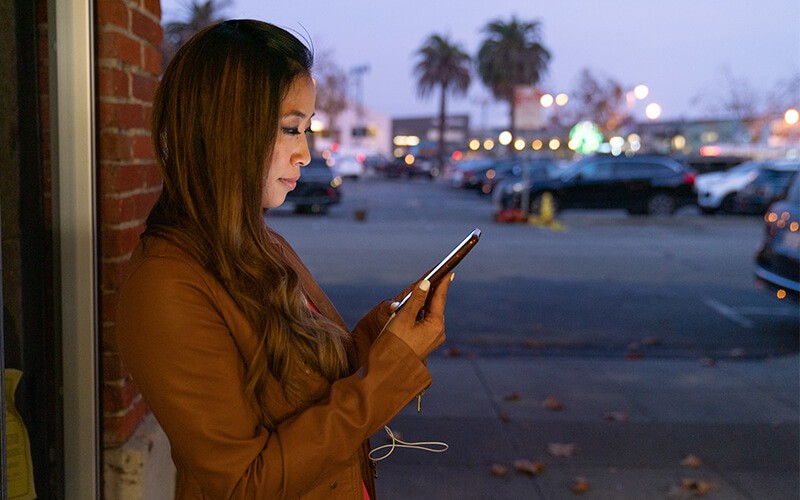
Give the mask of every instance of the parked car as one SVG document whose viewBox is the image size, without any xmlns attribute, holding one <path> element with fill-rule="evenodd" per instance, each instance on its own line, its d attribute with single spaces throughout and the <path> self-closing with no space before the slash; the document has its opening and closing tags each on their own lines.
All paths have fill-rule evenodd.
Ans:
<svg viewBox="0 0 800 500">
<path fill-rule="evenodd" d="M 754 179 L 750 182 L 734 197 L 734 210 L 739 213 L 748 214 L 763 214 L 771 203 L 777 199 L 786 189 L 791 179 L 800 169 L 800 163 L 796 163 L 786 168 L 768 168 L 760 169 Z"/>
<path fill-rule="evenodd" d="M 726 171 L 708 173 L 698 175 L 695 181 L 698 206 L 704 214 L 712 214 L 717 212 L 732 213 L 736 212 L 736 197 L 739 192 L 756 178 L 762 169 L 779 169 L 798 170 L 798 162 L 774 160 L 753 160 L 738 165 Z"/>
<path fill-rule="evenodd" d="M 512 178 L 518 180 L 524 179 L 533 181 L 540 180 L 557 175 L 561 167 L 561 162 L 551 159 L 538 158 L 536 159 L 522 159 L 489 169 L 483 174 L 483 178 L 481 192 L 485 194 L 492 194 L 496 186 Z"/>
<path fill-rule="evenodd" d="M 364 175 L 366 169 L 363 162 L 355 155 L 342 155 L 336 154 L 329 157 L 328 164 L 333 170 L 335 174 L 342 178 L 359 179 Z"/>
<path fill-rule="evenodd" d="M 757 285 L 774 291 L 779 299 L 789 298 L 800 302 L 800 173 L 794 173 L 792 181 L 780 199 L 771 204 L 764 216 L 765 230 L 760 247 L 754 258 L 754 272 Z"/>
<path fill-rule="evenodd" d="M 458 188 L 464 188 L 472 182 L 470 179 L 474 178 L 477 174 L 477 172 L 481 172 L 488 168 L 495 160 L 492 158 L 472 158 L 474 159 L 463 160 L 454 164 L 451 169 L 449 175 L 449 180 L 452 186 Z"/>
<path fill-rule="evenodd" d="M 296 213 L 326 214 L 330 206 L 340 203 L 341 199 L 340 187 L 342 183 L 341 178 L 335 175 L 324 159 L 320 158 L 312 158 L 308 165 L 302 167 L 300 177 L 294 190 L 290 191 L 287 195 L 286 201 L 293 204 Z"/>
<path fill-rule="evenodd" d="M 632 214 L 670 215 L 682 206 L 696 203 L 696 197 L 693 186 L 696 171 L 666 156 L 653 155 L 619 156 L 598 155 L 586 157 L 566 168 L 559 176 L 532 182 L 513 181 L 504 183 L 501 188 L 496 189 L 493 198 L 495 217 L 505 210 L 522 208 L 523 195 L 526 191 L 529 213 L 539 213 L 544 195 L 550 193 L 553 211 L 570 208 L 615 209 L 625 209 Z"/>
</svg>

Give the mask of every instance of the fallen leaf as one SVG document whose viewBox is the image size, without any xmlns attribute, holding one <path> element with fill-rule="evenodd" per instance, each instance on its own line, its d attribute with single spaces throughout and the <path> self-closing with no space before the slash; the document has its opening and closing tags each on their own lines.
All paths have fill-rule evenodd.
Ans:
<svg viewBox="0 0 800 500">
<path fill-rule="evenodd" d="M 746 350 L 743 348 L 734 348 L 729 351 L 729 356 L 735 358 L 742 357 L 746 355 Z"/>
<path fill-rule="evenodd" d="M 573 479 L 573 483 L 571 487 L 572 492 L 576 494 L 580 494 L 584 493 L 589 490 L 591 485 L 590 481 L 586 478 L 582 477 L 577 477 Z"/>
<path fill-rule="evenodd" d="M 629 420 L 629 416 L 627 412 L 623 411 L 614 411 L 610 412 L 606 412 L 604 415 L 605 420 L 622 422 L 626 422 Z"/>
<path fill-rule="evenodd" d="M 569 457 L 574 456 L 577 452 L 577 445 L 570 443 L 550 443 L 547 448 L 549 453 L 553 456 L 558 457 Z"/>
<path fill-rule="evenodd" d="M 522 396 L 520 392 L 518 391 L 514 391 L 512 392 L 507 394 L 503 396 L 503 399 L 507 401 L 516 401 L 520 400 Z"/>
<path fill-rule="evenodd" d="M 396 440 L 403 440 L 403 434 L 399 431 L 395 429 L 391 429 L 392 434 L 390 435 L 386 435 L 385 439 L 388 443 L 392 443 Z M 394 436 L 394 439 L 391 437 Z"/>
<path fill-rule="evenodd" d="M 496 477 L 500 477 L 505 476 L 508 472 L 508 468 L 507 466 L 503 464 L 498 464 L 496 463 L 491 465 L 491 474 Z"/>
<path fill-rule="evenodd" d="M 651 337 L 646 337 L 641 340 L 641 344 L 647 346 L 656 346 L 661 344 L 661 342 L 660 338 L 653 336 L 649 336 Z"/>
<path fill-rule="evenodd" d="M 537 475 L 545 469 L 545 463 L 538 461 L 532 461 L 524 459 L 516 460 L 513 463 L 514 468 L 519 472 L 528 474 L 533 475 Z"/>
<path fill-rule="evenodd" d="M 498 417 L 501 422 L 506 423 L 510 421 L 511 417 L 509 413 L 505 411 L 501 411 L 498 413 Z"/>
<path fill-rule="evenodd" d="M 527 339 L 524 343 L 525 346 L 530 349 L 534 349 L 544 347 L 544 343 L 542 341 L 535 339 Z"/>
<path fill-rule="evenodd" d="M 689 454 L 681 461 L 681 465 L 691 468 L 699 468 L 703 466 L 702 462 L 700 458 L 693 454 Z"/>
<path fill-rule="evenodd" d="M 692 478 L 683 478 L 680 484 L 680 488 L 684 491 L 690 492 L 695 496 L 702 496 L 710 492 L 718 490 L 718 485 L 716 482 L 699 480 Z"/>
<path fill-rule="evenodd" d="M 564 406 L 562 402 L 556 397 L 551 395 L 544 400 L 543 405 L 546 409 L 553 411 L 557 411 L 562 410 Z"/>
<path fill-rule="evenodd" d="M 626 355 L 625 353 L 625 358 L 629 360 L 637 360 L 643 358 L 645 354 L 641 350 L 641 344 L 637 342 L 633 342 L 627 346 Z"/>
<path fill-rule="evenodd" d="M 703 357 L 699 359 L 700 364 L 707 367 L 715 367 L 717 363 L 715 359 L 708 357 Z"/>
<path fill-rule="evenodd" d="M 456 347 L 451 347 L 444 350 L 444 355 L 447 357 L 460 357 L 462 354 L 461 350 Z"/>
</svg>

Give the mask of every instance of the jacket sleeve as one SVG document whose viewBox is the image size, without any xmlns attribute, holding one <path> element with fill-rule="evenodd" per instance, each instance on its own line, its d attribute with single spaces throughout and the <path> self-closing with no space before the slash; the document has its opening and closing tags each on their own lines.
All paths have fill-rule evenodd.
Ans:
<svg viewBox="0 0 800 500">
<path fill-rule="evenodd" d="M 431 381 L 423 364 L 405 343 L 391 333 L 382 334 L 369 350 L 364 364 L 355 374 L 333 383 L 326 398 L 277 425 L 272 433 L 262 425 L 243 395 L 246 367 L 229 328 L 219 310 L 213 287 L 200 278 L 201 273 L 190 264 L 178 259 L 150 258 L 133 272 L 121 292 L 117 318 L 117 342 L 120 355 L 169 439 L 176 458 L 210 498 L 280 498 L 297 496 L 314 485 L 323 475 L 347 464 L 366 438 L 381 428 Z"/>
</svg>

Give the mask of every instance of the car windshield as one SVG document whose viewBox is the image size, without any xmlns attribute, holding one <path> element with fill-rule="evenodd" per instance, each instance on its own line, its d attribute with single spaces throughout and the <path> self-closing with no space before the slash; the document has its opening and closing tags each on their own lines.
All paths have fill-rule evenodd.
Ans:
<svg viewBox="0 0 800 500">
<path fill-rule="evenodd" d="M 561 179 L 567 179 L 573 176 L 579 172 L 587 163 L 593 161 L 594 157 L 586 157 L 564 168 L 561 174 Z"/>
<path fill-rule="evenodd" d="M 746 162 L 731 168 L 727 172 L 734 173 L 744 173 L 763 167 L 764 163 L 756 161 L 749 161 L 751 162 Z"/>
</svg>

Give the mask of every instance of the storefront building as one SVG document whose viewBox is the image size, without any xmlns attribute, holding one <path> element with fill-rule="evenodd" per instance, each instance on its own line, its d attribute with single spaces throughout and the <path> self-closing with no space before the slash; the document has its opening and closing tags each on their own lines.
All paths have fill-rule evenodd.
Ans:
<svg viewBox="0 0 800 500">
<path fill-rule="evenodd" d="M 129 255 L 143 229 L 145 217 L 160 191 L 161 178 L 154 159 L 149 130 L 152 99 L 161 69 L 160 0 L 0 0 L 0 66 L 2 73 L 0 99 L 0 195 L 3 319 L 0 339 L 3 349 L 4 403 L 2 455 L 3 491 L 9 498 L 143 498 L 152 499 L 171 498 L 175 480 L 167 443 L 133 382 L 116 355 L 114 328 L 115 304 Z"/>
</svg>

